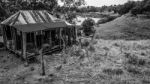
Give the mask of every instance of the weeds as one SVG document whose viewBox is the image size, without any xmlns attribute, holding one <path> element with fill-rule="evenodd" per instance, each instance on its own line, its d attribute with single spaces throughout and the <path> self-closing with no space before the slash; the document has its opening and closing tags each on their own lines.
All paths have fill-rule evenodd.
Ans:
<svg viewBox="0 0 150 84">
<path fill-rule="evenodd" d="M 98 41 L 97 40 L 93 40 L 92 42 L 93 46 L 95 43 L 96 45 Z"/>
<path fill-rule="evenodd" d="M 129 53 L 125 53 L 125 57 L 129 60 L 127 60 L 127 64 L 136 65 L 134 66 L 138 65 L 136 66 L 142 66 L 146 65 L 146 61 L 147 60 L 143 59 L 136 57 L 138 56 L 132 55 Z"/>
<path fill-rule="evenodd" d="M 88 47 L 90 43 L 88 40 L 84 40 L 81 45 L 83 46 L 81 47 Z"/>
<path fill-rule="evenodd" d="M 104 69 L 103 72 L 109 75 L 122 75 L 124 73 L 122 69 L 117 69 L 107 68 L 109 69 Z"/>
<path fill-rule="evenodd" d="M 133 67 L 129 66 L 125 69 L 130 73 L 136 75 L 141 75 L 142 74 L 141 70 L 136 67 Z"/>
<path fill-rule="evenodd" d="M 150 76 L 150 70 L 146 70 L 142 72 L 145 74 L 143 75 Z"/>
<path fill-rule="evenodd" d="M 95 39 L 100 39 L 101 37 L 101 36 L 97 34 L 95 37 Z"/>
<path fill-rule="evenodd" d="M 95 47 L 91 45 L 88 49 L 89 51 L 94 52 L 95 52 Z"/>
<path fill-rule="evenodd" d="M 142 80 L 142 84 L 150 84 L 150 81 L 148 80 L 144 80 L 146 79 Z"/>
</svg>

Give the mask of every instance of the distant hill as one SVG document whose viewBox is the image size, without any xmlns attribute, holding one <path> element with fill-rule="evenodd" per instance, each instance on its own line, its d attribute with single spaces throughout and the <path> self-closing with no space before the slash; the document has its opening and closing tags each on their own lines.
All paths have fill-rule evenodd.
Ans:
<svg viewBox="0 0 150 84">
<path fill-rule="evenodd" d="M 118 18 L 113 21 L 103 24 L 100 25 L 97 29 L 97 33 L 96 38 L 109 39 L 120 39 L 131 40 L 135 40 L 150 39 L 150 19 L 140 18 L 130 16 L 132 15 L 127 14 L 125 15 L 124 15 Z"/>
</svg>

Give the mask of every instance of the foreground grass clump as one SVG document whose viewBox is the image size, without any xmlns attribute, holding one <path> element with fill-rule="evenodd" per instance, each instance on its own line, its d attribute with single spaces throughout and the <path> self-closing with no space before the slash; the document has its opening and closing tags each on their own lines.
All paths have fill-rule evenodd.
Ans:
<svg viewBox="0 0 150 84">
<path fill-rule="evenodd" d="M 122 75 L 124 73 L 122 69 L 117 69 L 107 68 L 109 69 L 105 69 L 104 68 L 103 73 L 110 75 Z"/>
<path fill-rule="evenodd" d="M 84 39 L 82 43 L 81 41 L 81 46 L 84 47 L 88 47 L 90 43 L 89 41 L 85 39 L 85 41 Z"/>
<path fill-rule="evenodd" d="M 89 51 L 94 52 L 95 52 L 95 47 L 91 45 L 88 49 Z"/>
<path fill-rule="evenodd" d="M 130 53 L 126 53 L 125 56 L 127 59 L 127 64 L 135 65 L 138 66 L 142 66 L 146 65 L 146 60 L 141 58 L 138 58 L 138 56 L 132 55 Z"/>
<path fill-rule="evenodd" d="M 131 74 L 136 75 L 142 75 L 142 71 L 136 67 L 133 67 L 129 66 L 127 68 L 126 66 L 126 70 Z"/>
</svg>

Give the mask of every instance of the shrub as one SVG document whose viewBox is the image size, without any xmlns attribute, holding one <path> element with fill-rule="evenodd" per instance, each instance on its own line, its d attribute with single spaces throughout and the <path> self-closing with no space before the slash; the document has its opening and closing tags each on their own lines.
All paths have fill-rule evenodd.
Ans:
<svg viewBox="0 0 150 84">
<path fill-rule="evenodd" d="M 87 19 L 82 23 L 83 31 L 84 32 L 86 36 L 88 36 L 94 33 L 95 30 L 94 29 L 95 21 L 92 19 L 89 18 Z"/>
</svg>

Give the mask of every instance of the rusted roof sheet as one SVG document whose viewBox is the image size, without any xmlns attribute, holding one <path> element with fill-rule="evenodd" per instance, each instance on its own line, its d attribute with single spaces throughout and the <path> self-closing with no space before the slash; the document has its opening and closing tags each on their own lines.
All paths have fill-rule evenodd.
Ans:
<svg viewBox="0 0 150 84">
<path fill-rule="evenodd" d="M 58 21 L 59 20 L 50 14 L 45 10 L 20 10 L 20 11 L 11 16 L 7 19 L 2 22 L 1 24 L 12 25 L 18 25 L 31 24 L 42 23 L 46 23 Z"/>
</svg>

